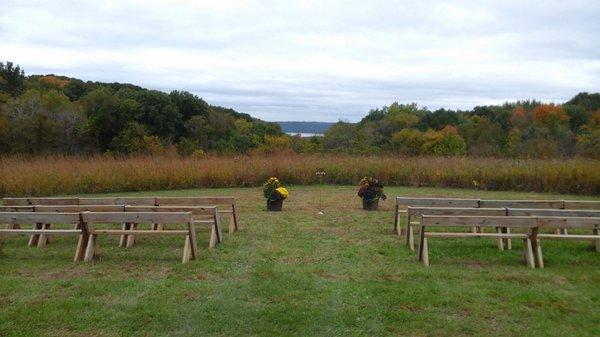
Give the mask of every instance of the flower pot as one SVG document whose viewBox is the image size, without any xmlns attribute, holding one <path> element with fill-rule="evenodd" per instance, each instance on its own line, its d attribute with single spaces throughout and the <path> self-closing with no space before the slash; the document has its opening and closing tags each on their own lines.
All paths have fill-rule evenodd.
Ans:
<svg viewBox="0 0 600 337">
<path fill-rule="evenodd" d="M 267 211 L 282 211 L 283 199 L 278 199 L 280 200 L 269 202 L 268 200 L 267 203 Z"/>
<path fill-rule="evenodd" d="M 362 199 L 363 209 L 369 211 L 373 211 L 378 210 L 378 199 L 372 202 L 368 202 L 364 199 Z"/>
</svg>

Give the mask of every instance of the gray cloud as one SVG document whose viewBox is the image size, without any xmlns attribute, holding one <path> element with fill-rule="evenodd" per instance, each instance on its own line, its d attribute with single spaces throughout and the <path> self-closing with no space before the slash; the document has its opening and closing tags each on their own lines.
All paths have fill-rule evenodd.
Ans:
<svg viewBox="0 0 600 337">
<path fill-rule="evenodd" d="M 414 102 L 432 108 L 470 108 L 476 105 L 532 98 L 550 101 L 564 101 L 580 91 L 600 91 L 600 3 L 593 1 L 444 1 L 229 1 L 26 1 L 0 0 L 0 58 L 17 62 L 29 73 L 57 73 L 89 80 L 128 82 L 160 90 L 188 90 L 215 104 L 227 106 L 269 120 L 358 120 L 370 109 L 394 102 Z"/>
</svg>

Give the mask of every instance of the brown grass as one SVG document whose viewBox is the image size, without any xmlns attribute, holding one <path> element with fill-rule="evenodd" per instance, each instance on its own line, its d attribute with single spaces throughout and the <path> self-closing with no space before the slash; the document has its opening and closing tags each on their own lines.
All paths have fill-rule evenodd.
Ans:
<svg viewBox="0 0 600 337">
<path fill-rule="evenodd" d="M 272 156 L 232 157 L 218 156 L 202 158 L 154 157 L 116 158 L 103 156 L 87 157 L 67 157 L 61 156 L 26 158 L 12 157 L 0 159 L 0 196 L 36 196 L 70 194 L 177 189 L 208 187 L 233 187 L 258 186 L 271 176 L 278 176 L 287 184 L 307 185 L 316 183 L 315 170 L 323 167 L 327 173 L 323 182 L 328 184 L 353 185 L 365 175 L 380 177 L 387 185 L 465 188 L 491 190 L 513 190 L 596 195 L 600 193 L 600 161 L 579 159 L 561 160 L 534 160 L 488 159 L 464 157 L 446 158 L 437 157 L 405 158 L 390 156 L 312 155 L 286 155 Z"/>
</svg>

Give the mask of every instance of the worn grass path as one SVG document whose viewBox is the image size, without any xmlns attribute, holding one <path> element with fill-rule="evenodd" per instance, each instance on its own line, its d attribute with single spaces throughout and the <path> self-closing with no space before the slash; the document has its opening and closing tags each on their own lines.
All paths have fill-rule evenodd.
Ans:
<svg viewBox="0 0 600 337">
<path fill-rule="evenodd" d="M 147 192 L 134 195 L 231 195 L 239 198 L 240 220 L 246 227 L 240 232 L 226 237 L 226 242 L 213 251 L 206 251 L 207 231 L 200 232 L 201 258 L 186 265 L 180 264 L 181 238 L 143 238 L 132 248 L 127 250 L 116 247 L 117 238 L 101 238 L 101 259 L 91 264 L 71 262 L 75 238 L 57 238 L 44 249 L 26 247 L 26 237 L 5 238 L 4 254 L 0 259 L 0 336 L 397 336 L 600 336 L 600 255 L 592 251 L 589 244 L 573 242 L 549 242 L 544 244 L 546 270 L 531 270 L 520 264 L 521 244 L 516 242 L 512 251 L 499 252 L 492 240 L 433 240 L 430 244 L 431 268 L 424 268 L 391 232 L 393 201 L 387 201 L 380 212 L 363 212 L 353 187 L 326 186 L 321 188 L 326 214 L 317 216 L 319 187 L 293 187 L 283 213 L 266 213 L 260 190 L 253 188 Z M 451 196 L 493 198 L 565 198 L 557 195 L 422 188 L 386 188 L 388 195 Z"/>
</svg>

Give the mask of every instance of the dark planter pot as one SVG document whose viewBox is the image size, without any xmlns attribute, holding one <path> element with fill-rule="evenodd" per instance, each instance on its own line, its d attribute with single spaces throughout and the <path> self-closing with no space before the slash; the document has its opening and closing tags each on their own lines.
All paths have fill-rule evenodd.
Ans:
<svg viewBox="0 0 600 337">
<path fill-rule="evenodd" d="M 365 210 L 370 211 L 374 211 L 378 210 L 378 200 L 375 201 L 370 203 L 363 199 L 362 202 L 364 211 Z"/>
<path fill-rule="evenodd" d="M 267 201 L 267 211 L 274 211 L 272 212 L 282 211 L 283 201 L 283 199 L 282 199 L 275 201 L 271 202 Z"/>
</svg>

